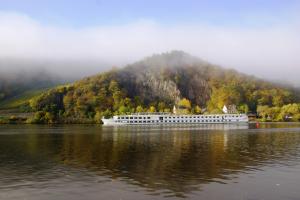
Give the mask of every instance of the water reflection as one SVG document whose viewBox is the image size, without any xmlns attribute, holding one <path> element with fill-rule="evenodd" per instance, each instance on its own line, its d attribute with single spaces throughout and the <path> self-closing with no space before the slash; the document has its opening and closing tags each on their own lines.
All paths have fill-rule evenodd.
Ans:
<svg viewBox="0 0 300 200">
<path fill-rule="evenodd" d="M 268 129 L 252 129 L 247 126 L 229 127 L 210 126 L 194 127 L 112 127 L 90 126 L 1 126 L 0 131 L 0 189 L 15 190 L 39 183 L 37 187 L 48 187 L 50 183 L 63 186 L 66 181 L 79 181 L 83 184 L 85 179 L 93 179 L 95 185 L 114 180 L 119 180 L 129 188 L 133 187 L 144 188 L 148 194 L 155 195 L 183 197 L 195 191 L 200 191 L 204 185 L 211 183 L 229 184 L 228 182 L 241 174 L 259 170 L 263 167 L 277 165 L 287 166 L 299 163 L 300 132 L 297 128 L 289 129 L 282 127 L 273 132 Z"/>
</svg>

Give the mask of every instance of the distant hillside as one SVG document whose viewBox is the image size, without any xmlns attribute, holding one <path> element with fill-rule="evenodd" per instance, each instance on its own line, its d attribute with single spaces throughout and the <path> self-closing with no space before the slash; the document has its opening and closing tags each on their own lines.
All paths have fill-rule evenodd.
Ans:
<svg viewBox="0 0 300 200">
<path fill-rule="evenodd" d="M 5 73 L 7 74 L 1 73 L 0 76 L 0 109 L 5 109 L 18 107 L 26 101 L 35 96 L 41 93 L 47 89 L 54 86 L 62 83 L 62 81 L 55 77 L 45 72 L 26 72 L 22 72 L 14 73 Z"/>
<path fill-rule="evenodd" d="M 147 111 L 170 111 L 174 104 L 178 105 L 187 112 L 197 113 L 202 112 L 219 113 L 224 105 L 236 104 L 240 112 L 256 112 L 258 106 L 278 107 L 282 107 L 283 105 L 299 101 L 297 94 L 292 88 L 278 85 L 243 74 L 233 70 L 222 68 L 204 61 L 180 51 L 175 51 L 171 52 L 152 56 L 121 69 L 116 69 L 94 76 L 86 78 L 73 84 L 58 87 L 32 99 L 28 105 L 28 107 L 37 113 L 33 121 L 39 123 L 46 122 L 50 123 L 55 122 L 63 122 L 67 123 L 80 122 L 99 122 L 102 116 L 110 116 L 113 114 Z"/>
</svg>

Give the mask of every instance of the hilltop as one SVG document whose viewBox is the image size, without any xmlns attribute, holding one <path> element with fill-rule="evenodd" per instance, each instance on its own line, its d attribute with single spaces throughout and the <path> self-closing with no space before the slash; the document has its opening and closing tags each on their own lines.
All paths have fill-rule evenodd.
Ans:
<svg viewBox="0 0 300 200">
<path fill-rule="evenodd" d="M 120 69 L 116 68 L 106 72 L 80 80 L 74 83 L 57 87 L 41 94 L 35 97 L 25 104 L 28 109 L 36 113 L 31 122 L 40 123 L 71 123 L 100 122 L 101 116 L 110 116 L 114 114 L 120 114 L 145 111 L 170 111 L 175 104 L 184 109 L 184 112 L 201 113 L 205 112 L 214 113 L 220 113 L 224 104 L 235 104 L 240 112 L 250 112 L 254 113 L 263 106 L 272 107 L 280 107 L 299 101 L 298 93 L 292 88 L 276 84 L 241 73 L 231 69 L 227 69 L 214 65 L 181 51 L 172 51 L 172 52 L 154 55 Z"/>
</svg>

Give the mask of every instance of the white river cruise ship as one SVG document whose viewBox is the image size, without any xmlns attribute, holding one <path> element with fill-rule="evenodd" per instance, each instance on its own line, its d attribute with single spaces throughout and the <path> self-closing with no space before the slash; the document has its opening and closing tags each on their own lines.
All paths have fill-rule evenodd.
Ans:
<svg viewBox="0 0 300 200">
<path fill-rule="evenodd" d="M 135 114 L 113 116 L 113 118 L 107 119 L 102 118 L 103 124 L 106 125 L 153 125 L 176 124 L 218 124 L 239 123 L 248 123 L 248 116 L 245 114 L 219 114 L 191 115 L 193 114 L 187 115 L 183 115 L 168 113 L 133 113 Z"/>
</svg>

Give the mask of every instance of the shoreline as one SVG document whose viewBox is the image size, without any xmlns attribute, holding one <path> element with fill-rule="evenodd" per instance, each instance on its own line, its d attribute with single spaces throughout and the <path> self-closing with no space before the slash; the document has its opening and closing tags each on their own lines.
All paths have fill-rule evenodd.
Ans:
<svg viewBox="0 0 300 200">
<path fill-rule="evenodd" d="M 0 121 L 0 126 L 3 125 L 103 125 L 103 123 L 89 122 L 91 123 L 86 122 L 66 123 L 58 123 L 60 122 L 52 123 L 34 123 L 15 121 Z M 281 122 L 275 121 L 262 122 L 258 121 L 249 121 L 248 124 L 297 124 L 299 123 L 300 125 L 300 121 L 298 122 L 291 122 L 285 121 L 287 122 L 279 121 Z M 201 123 L 199 124 L 181 124 L 184 125 L 229 125 L 232 123 Z M 165 124 L 161 124 L 159 125 L 163 125 Z M 130 125 L 133 126 L 135 125 Z M 232 124 L 234 124 L 233 122 Z M 236 125 L 238 125 L 237 123 Z"/>
</svg>

